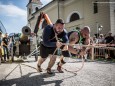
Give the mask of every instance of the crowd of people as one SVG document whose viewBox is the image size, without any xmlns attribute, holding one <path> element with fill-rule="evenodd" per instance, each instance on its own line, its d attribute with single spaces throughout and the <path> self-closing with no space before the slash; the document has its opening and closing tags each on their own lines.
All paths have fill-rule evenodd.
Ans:
<svg viewBox="0 0 115 86">
<path fill-rule="evenodd" d="M 12 60 L 10 61 L 14 61 L 14 56 L 16 48 L 15 43 L 14 37 L 12 36 L 13 37 L 8 37 L 8 34 L 7 33 L 3 34 L 2 33 L 1 31 L 0 34 L 0 64 L 2 62 L 6 62 Z M 10 54 L 12 58 L 9 57 Z"/>
<path fill-rule="evenodd" d="M 93 38 L 93 43 L 96 44 L 102 44 L 108 46 L 106 47 L 110 47 L 115 48 L 115 35 L 114 37 L 110 31 L 109 33 L 105 34 L 107 35 L 99 34 L 100 35 L 96 37 L 95 35 Z M 98 52 L 100 52 L 108 56 L 106 57 L 105 55 L 105 58 L 111 58 L 115 59 L 115 50 L 110 50 L 112 49 L 108 50 L 110 49 L 102 50 L 104 49 L 98 49 Z M 96 52 L 96 51 L 95 50 L 95 52 Z"/>
<path fill-rule="evenodd" d="M 28 37 L 29 36 L 24 35 L 20 35 L 13 33 L 12 35 L 12 33 L 8 35 L 7 33 L 3 34 L 4 33 L 0 32 L 0 63 L 4 62 L 2 63 L 10 62 L 14 62 L 14 56 L 22 56 L 20 57 L 23 58 L 21 57 L 25 55 L 23 54 L 30 53 L 29 50 L 30 52 L 30 47 L 29 49 L 30 45 L 30 41 Z M 18 49 L 19 52 L 19 54 L 20 55 L 16 54 L 17 47 L 19 47 L 19 51 Z M 20 46 L 17 46 L 18 45 Z"/>
<path fill-rule="evenodd" d="M 99 36 L 98 37 L 94 36 L 93 39 L 94 44 L 95 43 L 104 44 L 114 44 L 115 42 L 115 36 L 112 36 L 112 33 L 110 31 L 107 35 L 99 34 Z"/>
</svg>

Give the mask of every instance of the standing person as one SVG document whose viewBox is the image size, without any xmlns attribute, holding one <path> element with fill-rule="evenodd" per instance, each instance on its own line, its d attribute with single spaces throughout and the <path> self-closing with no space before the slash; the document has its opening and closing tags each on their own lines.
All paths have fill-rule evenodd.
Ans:
<svg viewBox="0 0 115 86">
<path fill-rule="evenodd" d="M 50 61 L 47 68 L 47 72 L 48 74 L 52 74 L 52 73 L 51 69 L 54 64 L 56 60 L 56 52 L 54 56 L 53 54 L 56 48 L 59 48 L 64 49 L 65 46 L 61 44 L 64 43 L 68 43 L 68 39 L 67 32 L 64 28 L 64 23 L 62 19 L 58 19 L 54 25 L 49 25 L 44 28 L 43 35 L 42 34 L 43 40 L 40 45 L 40 56 L 42 56 L 38 59 L 37 68 L 39 72 L 42 72 L 41 66 L 42 64 L 50 54 Z M 69 56 L 69 52 L 65 51 L 62 52 L 63 56 L 67 57 Z M 58 37 L 60 39 L 59 43 L 56 38 Z M 59 72 L 63 72 L 64 71 L 58 70 Z M 56 36 L 57 34 L 57 37 Z"/>
<path fill-rule="evenodd" d="M 8 47 L 8 34 L 6 32 L 2 40 L 2 44 L 4 52 L 4 60 L 6 63 L 6 57 L 7 55 L 7 59 L 9 62 L 9 58 Z"/>
<path fill-rule="evenodd" d="M 16 46 L 16 41 L 14 36 L 12 37 L 13 47 L 13 56 L 15 56 L 17 47 Z M 14 61 L 13 59 L 12 61 Z"/>
<path fill-rule="evenodd" d="M 113 38 L 111 31 L 106 38 L 105 36 L 105 43 L 108 44 L 112 44 L 114 41 L 114 36 Z"/>
<path fill-rule="evenodd" d="M 108 45 L 114 44 L 114 36 L 113 38 L 111 31 L 106 38 L 105 36 L 105 42 L 109 47 L 113 47 Z M 106 50 L 106 51 L 109 56 L 108 60 L 109 59 L 114 58 L 115 60 L 114 51 L 112 50 Z"/>
<path fill-rule="evenodd" d="M 1 45 L 2 39 L 2 32 L 0 30 L 0 63 L 1 65 L 2 57 L 2 49 Z"/>
<path fill-rule="evenodd" d="M 100 44 L 103 44 L 104 42 L 104 38 L 103 34 L 100 34 L 98 38 L 98 42 L 96 43 Z"/>
<path fill-rule="evenodd" d="M 97 41 L 96 35 L 95 37 L 94 35 L 92 40 L 94 41 L 92 41 L 94 44 L 98 42 Z"/>
<path fill-rule="evenodd" d="M 8 45 L 10 56 L 11 54 L 11 59 L 13 63 L 14 61 L 15 49 L 15 45 L 13 37 L 11 37 Z"/>
</svg>

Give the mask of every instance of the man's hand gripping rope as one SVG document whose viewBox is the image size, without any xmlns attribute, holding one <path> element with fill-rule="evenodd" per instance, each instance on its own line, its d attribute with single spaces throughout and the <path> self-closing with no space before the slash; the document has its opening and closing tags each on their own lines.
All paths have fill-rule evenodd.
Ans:
<svg viewBox="0 0 115 86">
<path fill-rule="evenodd" d="M 64 51 L 68 50 L 68 52 L 71 44 L 68 44 L 59 42 L 58 38 L 56 33 L 55 32 L 55 37 L 57 41 L 56 45 L 57 47 L 54 52 L 52 56 L 54 56 L 54 55 L 58 49 L 59 48 L 62 46 L 64 46 L 62 50 L 63 51 Z M 81 54 L 82 58 L 82 65 L 78 70 L 72 71 L 66 69 L 62 67 L 62 68 L 68 72 L 77 72 L 81 70 L 82 70 L 82 69 L 84 66 L 84 61 L 83 56 L 85 53 L 85 52 L 81 50 L 79 53 L 80 56 Z M 79 43 L 80 49 L 81 47 Z M 75 44 L 74 43 L 74 45 L 75 45 Z"/>
</svg>

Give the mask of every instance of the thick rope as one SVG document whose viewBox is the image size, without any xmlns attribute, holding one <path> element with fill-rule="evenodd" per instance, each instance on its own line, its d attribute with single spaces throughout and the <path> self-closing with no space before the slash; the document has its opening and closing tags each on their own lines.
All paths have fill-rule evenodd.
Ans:
<svg viewBox="0 0 115 86">
<path fill-rule="evenodd" d="M 78 70 L 72 71 L 66 69 L 62 67 L 62 69 L 66 70 L 68 72 L 79 72 L 81 69 L 82 71 L 82 69 L 84 66 L 84 62 L 85 62 L 82 56 L 82 65 Z"/>
<path fill-rule="evenodd" d="M 84 59 L 82 55 L 82 65 L 79 69 L 74 71 L 70 71 L 62 67 L 62 69 L 66 70 L 65 71 L 73 73 L 71 72 L 79 72 L 81 69 L 82 71 L 82 69 L 84 66 Z M 56 32 L 54 30 L 56 41 L 59 42 Z M 56 52 L 58 49 L 59 48 L 56 48 L 52 56 L 53 57 Z M 64 44 L 63 42 L 63 45 L 67 45 L 67 44 Z M 70 45 L 69 43 L 68 46 L 69 45 Z"/>
</svg>

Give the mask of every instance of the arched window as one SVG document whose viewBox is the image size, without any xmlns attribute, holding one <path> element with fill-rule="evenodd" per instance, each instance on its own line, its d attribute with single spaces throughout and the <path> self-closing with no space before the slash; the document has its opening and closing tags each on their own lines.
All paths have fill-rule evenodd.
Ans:
<svg viewBox="0 0 115 86">
<path fill-rule="evenodd" d="M 80 19 L 80 15 L 79 17 L 78 13 L 73 13 L 70 18 L 70 22 L 75 21 Z"/>
</svg>

